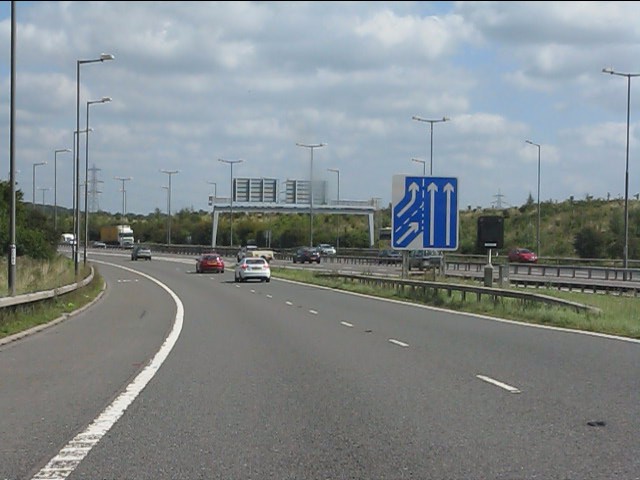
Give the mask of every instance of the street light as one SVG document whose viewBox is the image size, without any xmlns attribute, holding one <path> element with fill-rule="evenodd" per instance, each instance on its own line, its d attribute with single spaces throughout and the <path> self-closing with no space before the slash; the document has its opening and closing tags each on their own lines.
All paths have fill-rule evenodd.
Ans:
<svg viewBox="0 0 640 480">
<path fill-rule="evenodd" d="M 39 187 L 38 190 L 40 190 L 42 193 L 42 209 L 44 215 L 45 203 L 45 192 L 51 189 L 47 187 Z"/>
<path fill-rule="evenodd" d="M 540 145 L 526 139 L 526 143 L 536 146 L 538 149 L 538 158 L 537 181 L 537 238 L 536 242 L 537 248 L 537 254 L 539 258 L 541 256 L 540 235 L 540 153 L 541 147 Z"/>
<path fill-rule="evenodd" d="M 15 95 L 16 73 L 16 22 L 15 3 L 17 2 L 11 1 L 11 32 L 10 36 L 11 40 L 10 69 L 10 108 L 9 131 L 9 160 L 10 170 L 9 174 L 10 190 L 11 194 L 10 198 L 9 223 L 9 249 L 7 263 L 8 267 L 7 276 L 8 292 L 10 296 L 14 296 L 16 292 L 16 215 L 16 180 L 15 157 L 15 112 L 16 108 Z"/>
<path fill-rule="evenodd" d="M 232 160 L 218 159 L 220 162 L 225 163 L 230 165 L 230 246 L 233 246 L 233 200 L 234 196 L 233 187 L 233 166 L 238 163 L 242 163 L 244 160 L 240 159 L 236 160 Z"/>
<path fill-rule="evenodd" d="M 125 182 L 128 181 L 132 180 L 132 177 L 114 177 L 114 179 L 122 182 L 122 223 L 124 223 L 126 214 L 126 197 Z"/>
<path fill-rule="evenodd" d="M 75 216 L 79 208 L 78 206 L 79 200 L 77 197 L 76 186 L 76 164 L 72 163 L 72 196 L 73 224 L 73 234 L 75 238 L 76 233 L 79 228 L 77 223 L 80 219 Z M 72 156 L 75 163 L 77 161 L 76 150 L 77 137 L 81 134 L 86 134 L 94 129 L 90 128 L 89 129 L 79 130 L 75 130 L 73 138 L 73 151 Z M 71 247 L 72 249 L 72 259 L 76 259 L 76 251 L 79 246 L 79 239 L 76 238 Z"/>
<path fill-rule="evenodd" d="M 71 153 L 71 149 L 65 148 L 67 149 L 59 149 L 54 151 L 54 230 L 58 231 L 57 230 L 57 157 L 58 153 L 66 152 Z"/>
<path fill-rule="evenodd" d="M 211 198 L 212 214 L 212 228 L 211 243 L 211 247 L 215 249 L 214 227 L 214 217 L 215 203 L 217 195 L 217 183 L 208 181 L 206 182 L 214 186 L 214 192 L 212 200 Z"/>
<path fill-rule="evenodd" d="M 167 170 L 161 169 L 160 172 L 168 174 L 169 178 L 168 191 L 168 225 L 167 240 L 167 244 L 170 245 L 171 243 L 171 181 L 172 175 L 179 173 L 179 170 Z"/>
<path fill-rule="evenodd" d="M 340 170 L 336 168 L 328 168 L 327 170 L 331 172 L 333 172 L 337 174 L 337 201 L 338 207 L 340 204 Z M 340 231 L 341 222 L 340 221 L 341 217 L 339 215 L 338 220 L 338 232 L 336 240 L 336 249 L 340 248 L 339 247 L 339 243 Z"/>
<path fill-rule="evenodd" d="M 44 162 L 33 163 L 32 186 L 32 191 L 33 189 L 32 196 L 32 205 L 35 209 L 35 205 L 36 177 L 36 167 L 46 165 L 47 163 L 46 161 Z"/>
<path fill-rule="evenodd" d="M 85 232 L 84 241 L 84 247 L 83 258 L 84 264 L 86 267 L 87 258 L 88 236 L 89 223 L 88 220 L 89 216 L 88 205 L 88 166 L 89 144 L 89 106 L 95 104 L 103 104 L 111 101 L 111 97 L 102 97 L 102 99 L 93 101 L 87 101 L 86 114 L 86 131 L 87 133 L 85 139 L 85 181 L 84 204 L 85 209 L 84 212 L 84 228 Z"/>
<path fill-rule="evenodd" d="M 413 116 L 412 119 L 417 121 L 426 122 L 430 123 L 430 176 L 434 175 L 433 174 L 433 123 L 439 123 L 448 121 L 451 119 L 444 117 L 441 119 L 429 120 L 431 119 L 425 119 L 417 116 Z"/>
<path fill-rule="evenodd" d="M 302 147 L 310 149 L 310 160 L 311 158 L 310 167 L 310 247 L 313 247 L 313 152 L 315 148 L 320 148 L 326 146 L 326 143 L 312 144 L 306 144 L 296 143 L 296 145 Z"/>
<path fill-rule="evenodd" d="M 426 161 L 421 159 L 416 158 L 412 158 L 412 161 L 417 163 L 421 163 L 423 166 L 423 176 L 426 176 Z"/>
<path fill-rule="evenodd" d="M 626 153 L 625 176 L 625 191 L 624 214 L 624 226 L 625 236 L 623 254 L 623 268 L 628 269 L 628 215 L 629 169 L 629 146 L 630 100 L 631 78 L 634 77 L 640 76 L 640 73 L 623 73 L 614 71 L 612 68 L 603 68 L 601 72 L 613 75 L 623 76 L 627 78 L 627 115 L 626 138 Z M 628 279 L 626 269 L 623 275 L 624 280 Z"/>
<path fill-rule="evenodd" d="M 98 59 L 81 60 L 77 60 L 76 77 L 76 132 L 80 132 L 80 66 L 84 64 L 100 62 L 114 59 L 113 54 L 106 54 L 102 53 Z M 79 147 L 79 135 L 76 136 L 75 153 L 75 169 L 76 167 L 75 182 L 76 202 L 74 214 L 76 220 L 75 225 L 76 229 L 75 236 L 77 245 L 80 237 L 79 233 L 80 229 L 79 222 L 80 174 Z M 74 267 L 76 278 L 78 275 L 79 266 L 78 261 L 78 248 L 76 248 L 74 254 Z"/>
</svg>

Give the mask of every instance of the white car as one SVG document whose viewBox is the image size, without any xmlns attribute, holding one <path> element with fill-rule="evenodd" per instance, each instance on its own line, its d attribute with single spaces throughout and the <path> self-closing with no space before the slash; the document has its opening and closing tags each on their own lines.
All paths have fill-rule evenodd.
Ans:
<svg viewBox="0 0 640 480">
<path fill-rule="evenodd" d="M 336 250 L 332 245 L 328 244 L 319 244 L 317 248 L 319 248 L 318 249 L 322 255 L 336 255 Z"/>
<path fill-rule="evenodd" d="M 246 282 L 247 280 L 254 279 L 264 282 L 270 282 L 271 274 L 269 263 L 264 259 L 260 257 L 245 257 L 236 264 L 235 271 L 235 282 Z"/>
</svg>

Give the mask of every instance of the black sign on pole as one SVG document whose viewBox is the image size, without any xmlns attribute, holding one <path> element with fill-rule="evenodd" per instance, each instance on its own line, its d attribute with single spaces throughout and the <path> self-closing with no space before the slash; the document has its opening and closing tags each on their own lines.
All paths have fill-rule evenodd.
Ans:
<svg viewBox="0 0 640 480">
<path fill-rule="evenodd" d="M 503 247 L 504 241 L 504 217 L 500 216 L 482 216 L 478 218 L 477 231 L 477 245 L 479 248 L 494 249 L 499 249 Z"/>
</svg>

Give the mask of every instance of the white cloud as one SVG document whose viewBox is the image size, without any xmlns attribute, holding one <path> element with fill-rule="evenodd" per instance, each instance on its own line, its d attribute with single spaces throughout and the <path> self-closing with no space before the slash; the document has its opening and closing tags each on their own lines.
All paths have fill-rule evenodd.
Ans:
<svg viewBox="0 0 640 480">
<path fill-rule="evenodd" d="M 341 197 L 355 199 L 381 197 L 384 205 L 390 200 L 392 174 L 421 172 L 411 157 L 428 158 L 430 150 L 429 126 L 410 120 L 413 115 L 429 118 L 449 117 L 452 121 L 434 126 L 434 174 L 460 177 L 461 204 L 490 205 L 498 191 L 515 204 L 524 202 L 529 192 L 535 190 L 537 151 L 525 142 L 527 138 L 541 144 L 543 197 L 562 199 L 571 196 L 621 194 L 625 147 L 626 91 L 624 79 L 604 76 L 600 70 L 607 65 L 633 72 L 636 67 L 640 7 L 635 2 L 147 2 L 17 2 L 17 159 L 27 199 L 32 191 L 25 176 L 33 162 L 52 157 L 54 149 L 70 147 L 76 120 L 76 60 L 93 58 L 103 52 L 115 54 L 115 60 L 81 67 L 81 126 L 87 100 L 110 96 L 113 102 L 91 109 L 91 163 L 96 163 L 103 181 L 99 205 L 114 212 L 120 208 L 120 186 L 113 176 L 131 176 L 127 202 L 130 210 L 144 214 L 164 206 L 166 176 L 158 168 L 181 169 L 173 182 L 172 209 L 191 207 L 207 209 L 208 181 L 218 181 L 221 195 L 227 195 L 229 170 L 217 158 L 244 158 L 237 176 L 307 179 L 309 173 L 308 152 L 296 146 L 296 142 L 327 142 L 327 147 L 316 152 L 314 168 L 334 186 L 334 177 L 325 171 L 328 167 L 341 169 Z M 0 86 L 9 92 L 10 36 L 8 1 L 0 9 Z M 0 96 L 0 131 L 8 133 L 9 101 Z M 38 174 L 44 186 L 53 186 L 53 168 L 44 167 Z M 632 122 L 640 104 L 635 83 L 632 95 Z M 67 167 L 58 180 L 61 185 L 71 185 L 71 170 Z M 636 169 L 631 169 L 633 189 L 640 188 Z M 631 148 L 634 153 L 638 143 L 632 128 Z"/>
</svg>

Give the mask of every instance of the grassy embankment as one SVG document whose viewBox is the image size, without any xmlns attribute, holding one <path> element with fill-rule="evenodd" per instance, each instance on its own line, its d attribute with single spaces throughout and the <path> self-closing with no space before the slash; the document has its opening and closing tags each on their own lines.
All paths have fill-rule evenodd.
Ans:
<svg viewBox="0 0 640 480">
<path fill-rule="evenodd" d="M 626 296 L 565 292 L 552 289 L 540 288 L 531 291 L 538 294 L 552 296 L 599 308 L 602 313 L 579 313 L 572 309 L 547 305 L 535 302 L 523 302 L 519 300 L 504 298 L 496 303 L 485 295 L 479 302 L 474 295 L 467 295 L 465 301 L 457 291 L 450 296 L 442 290 L 437 293 L 428 290 L 425 297 L 415 297 L 408 289 L 404 292 L 390 289 L 378 289 L 341 279 L 318 276 L 313 271 L 281 268 L 272 268 L 272 274 L 277 277 L 370 295 L 418 303 L 451 310 L 487 315 L 507 319 L 537 324 L 602 333 L 640 339 L 640 299 Z M 446 278 L 447 283 L 471 283 L 455 279 Z M 473 285 L 479 286 L 479 282 L 472 282 Z"/>
<path fill-rule="evenodd" d="M 93 301 L 99 294 L 103 287 L 103 279 L 96 271 L 93 281 L 85 287 L 63 295 L 42 301 L 0 309 L 0 338 L 8 336 L 51 321 L 65 314 L 73 311 Z M 74 283 L 75 279 L 75 271 L 73 262 L 68 257 L 60 256 L 50 261 L 37 261 L 21 257 L 17 262 L 15 285 L 16 295 L 49 290 Z M 8 270 L 6 257 L 0 264 L 0 297 L 8 296 Z M 81 278 L 86 278 L 90 271 L 84 272 L 81 265 Z"/>
</svg>

